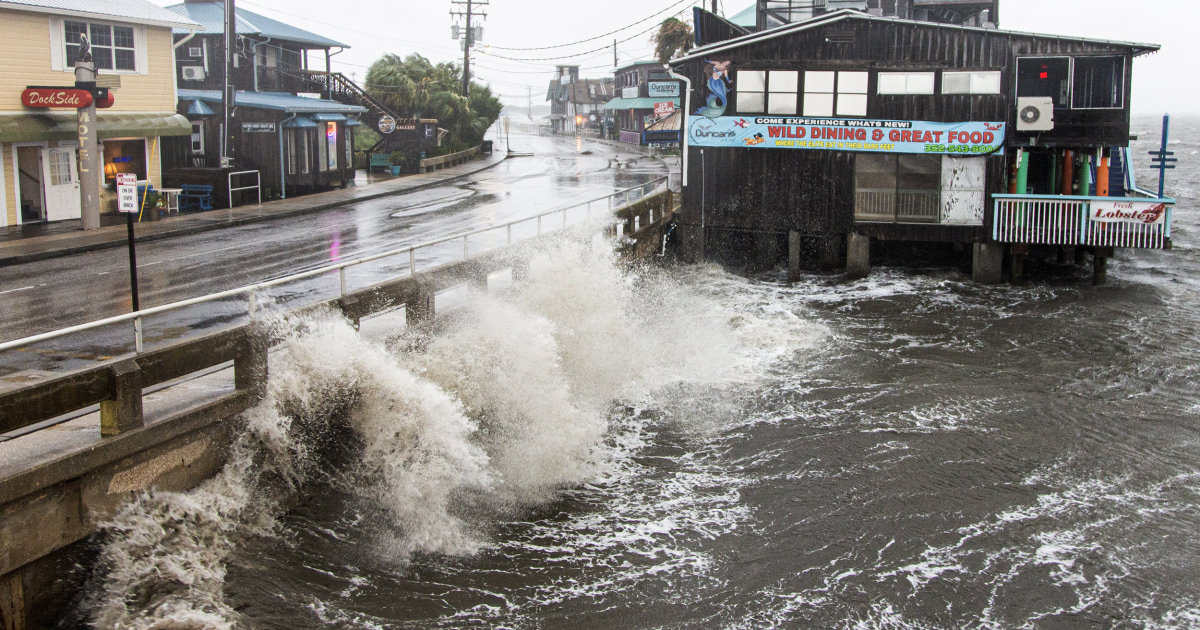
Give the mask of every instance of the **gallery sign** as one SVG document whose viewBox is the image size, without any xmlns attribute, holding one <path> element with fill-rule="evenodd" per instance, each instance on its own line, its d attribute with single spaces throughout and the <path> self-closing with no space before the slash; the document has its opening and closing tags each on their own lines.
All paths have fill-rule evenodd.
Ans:
<svg viewBox="0 0 1200 630">
<path fill-rule="evenodd" d="M 1006 124 L 999 122 L 940 123 L 925 121 L 901 121 L 862 119 L 825 119 L 821 118 L 724 116 L 713 118 L 694 116 L 689 119 L 689 142 L 692 146 L 743 148 L 850 151 L 908 154 L 935 154 L 972 155 L 1002 154 Z"/>
<path fill-rule="evenodd" d="M 378 128 L 381 133 L 386 134 L 393 133 L 396 129 L 396 120 L 392 117 L 388 115 L 383 115 L 378 121 Z"/>
<path fill-rule="evenodd" d="M 243 122 L 242 125 L 243 132 L 248 133 L 274 133 L 276 130 L 274 122 Z"/>
<path fill-rule="evenodd" d="M 1098 223 L 1126 223 L 1156 225 L 1163 223 L 1167 214 L 1168 204 L 1156 201 L 1123 200 L 1103 201 L 1091 200 L 1090 205 L 1090 221 Z"/>
<path fill-rule="evenodd" d="M 650 81 L 648 84 L 648 94 L 650 98 L 663 97 L 680 97 L 680 84 L 675 81 Z"/>
</svg>

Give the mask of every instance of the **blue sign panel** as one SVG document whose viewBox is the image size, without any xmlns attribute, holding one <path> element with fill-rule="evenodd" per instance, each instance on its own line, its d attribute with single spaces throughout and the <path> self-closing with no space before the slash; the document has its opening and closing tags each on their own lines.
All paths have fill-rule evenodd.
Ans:
<svg viewBox="0 0 1200 630">
<path fill-rule="evenodd" d="M 874 152 L 882 153 L 978 155 L 1003 154 L 1006 123 L 994 122 L 941 123 L 925 121 L 892 121 L 888 120 L 721 116 L 716 118 L 694 116 L 689 119 L 689 144 L 693 146 L 714 147 Z"/>
</svg>

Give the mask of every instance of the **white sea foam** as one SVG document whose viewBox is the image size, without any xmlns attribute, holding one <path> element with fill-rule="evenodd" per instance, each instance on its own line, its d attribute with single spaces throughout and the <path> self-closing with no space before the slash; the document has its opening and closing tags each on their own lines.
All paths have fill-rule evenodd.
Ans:
<svg viewBox="0 0 1200 630">
<path fill-rule="evenodd" d="M 105 527 L 110 541 L 102 552 L 105 570 L 94 591 L 92 621 L 98 627 L 157 628 L 230 628 L 239 620 L 222 598 L 226 561 L 242 537 L 273 534 L 279 518 L 317 479 L 356 497 L 378 515 L 366 523 L 381 556 L 402 564 L 415 553 L 471 554 L 487 541 L 474 527 L 481 514 L 545 502 L 566 487 L 627 477 L 627 467 L 610 461 L 640 447 L 637 428 L 610 433 L 607 418 L 614 400 L 635 401 L 667 386 L 728 382 L 741 376 L 733 370 L 739 339 L 699 296 L 651 271 L 622 272 L 608 251 L 568 243 L 551 249 L 531 279 L 502 300 L 475 294 L 434 336 L 395 350 L 363 338 L 346 322 L 333 314 L 277 322 L 287 350 L 274 356 L 267 400 L 248 413 L 227 465 L 219 475 L 189 493 L 151 492 L 125 507 Z M 667 560 L 644 570 L 703 572 L 707 559 L 671 545 L 676 527 L 726 532 L 732 524 L 701 523 L 703 516 L 688 517 L 691 501 L 737 503 L 735 485 L 690 499 L 692 483 L 708 487 L 707 474 L 690 481 L 680 477 L 679 516 L 603 524 L 607 539 L 588 540 L 587 545 L 614 546 L 643 557 Z M 323 604 L 314 604 L 313 614 L 332 622 L 352 619 Z M 355 619 L 355 624 L 370 627 L 373 621 Z M 690 335 L 672 335 L 682 325 Z"/>
</svg>

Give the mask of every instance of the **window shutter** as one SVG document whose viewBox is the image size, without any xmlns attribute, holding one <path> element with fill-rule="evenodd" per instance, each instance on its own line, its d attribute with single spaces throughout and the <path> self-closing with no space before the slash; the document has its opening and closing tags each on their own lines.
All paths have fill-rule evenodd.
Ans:
<svg viewBox="0 0 1200 630">
<path fill-rule="evenodd" d="M 135 26 L 135 31 L 134 35 L 135 39 L 136 61 L 136 71 L 138 74 L 145 75 L 149 73 L 147 31 L 146 26 Z"/>
<path fill-rule="evenodd" d="M 51 16 L 49 19 L 49 24 L 51 55 L 51 69 L 54 71 L 65 71 L 69 70 L 65 61 L 65 47 L 63 39 L 63 26 L 61 18 Z"/>
</svg>

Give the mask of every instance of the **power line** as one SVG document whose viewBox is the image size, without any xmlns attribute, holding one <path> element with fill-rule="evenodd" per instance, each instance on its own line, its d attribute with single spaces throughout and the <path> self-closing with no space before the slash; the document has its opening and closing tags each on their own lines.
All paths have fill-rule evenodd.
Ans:
<svg viewBox="0 0 1200 630">
<path fill-rule="evenodd" d="M 610 36 L 643 23 L 656 17 L 661 14 L 671 10 L 680 5 L 695 1 L 693 0 L 681 0 L 674 4 L 658 11 L 647 17 L 612 31 L 593 37 L 571 43 L 540 47 L 522 48 L 515 48 L 496 46 L 491 47 L 499 50 L 516 51 L 531 51 L 548 50 L 575 46 Z"/>
<path fill-rule="evenodd" d="M 612 46 L 605 46 L 603 47 L 575 54 L 538 58 L 517 58 L 491 54 L 484 50 L 483 54 L 489 57 L 511 61 L 525 62 L 538 61 L 554 61 L 568 59 L 606 51 L 612 48 Z M 625 43 L 644 35 L 659 27 L 655 25 L 616 43 Z M 682 11 L 675 13 L 675 15 L 679 15 Z"/>
</svg>

